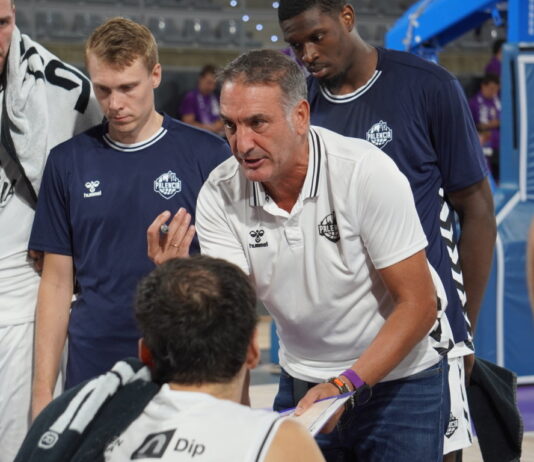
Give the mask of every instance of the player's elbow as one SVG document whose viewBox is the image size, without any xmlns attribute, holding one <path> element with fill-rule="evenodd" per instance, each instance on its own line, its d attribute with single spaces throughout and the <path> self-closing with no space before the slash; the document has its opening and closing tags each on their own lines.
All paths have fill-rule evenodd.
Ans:
<svg viewBox="0 0 534 462">
<path fill-rule="evenodd" d="M 420 312 L 420 323 L 422 330 L 429 331 L 433 326 L 437 318 L 438 314 L 438 302 L 437 297 L 434 293 L 430 294 L 430 293 L 421 301 Z"/>
</svg>

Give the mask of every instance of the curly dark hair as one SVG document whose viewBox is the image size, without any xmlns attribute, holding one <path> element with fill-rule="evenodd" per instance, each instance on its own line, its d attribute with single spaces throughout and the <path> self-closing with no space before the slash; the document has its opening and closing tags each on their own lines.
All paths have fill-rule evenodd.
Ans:
<svg viewBox="0 0 534 462">
<path fill-rule="evenodd" d="M 248 347 L 257 322 L 256 301 L 255 293 L 246 275 L 236 266 L 226 261 L 205 256 L 195 256 L 190 258 L 170 260 L 157 268 L 140 282 L 138 288 L 135 307 L 135 315 L 146 344 L 153 357 L 153 379 L 159 383 L 173 382 L 182 384 L 195 385 L 206 383 L 225 383 L 231 381 L 239 371 L 245 361 Z"/>
<path fill-rule="evenodd" d="M 278 10 L 278 18 L 280 22 L 290 19 L 314 7 L 318 7 L 322 12 L 333 15 L 339 13 L 348 2 L 347 0 L 280 0 Z"/>
</svg>

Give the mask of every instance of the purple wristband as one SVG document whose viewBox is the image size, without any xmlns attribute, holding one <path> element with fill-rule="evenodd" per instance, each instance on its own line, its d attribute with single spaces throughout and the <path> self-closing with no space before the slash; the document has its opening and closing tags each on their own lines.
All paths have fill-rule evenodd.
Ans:
<svg viewBox="0 0 534 462">
<path fill-rule="evenodd" d="M 342 375 L 346 377 L 352 384 L 355 390 L 364 385 L 364 381 L 360 378 L 356 372 L 351 369 L 347 369 L 347 370 L 341 373 L 340 375 Z"/>
</svg>

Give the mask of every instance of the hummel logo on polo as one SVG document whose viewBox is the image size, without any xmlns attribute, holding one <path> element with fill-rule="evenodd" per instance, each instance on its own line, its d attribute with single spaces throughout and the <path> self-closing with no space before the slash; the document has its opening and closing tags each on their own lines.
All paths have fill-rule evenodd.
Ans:
<svg viewBox="0 0 534 462">
<path fill-rule="evenodd" d="M 268 242 L 262 242 L 263 237 L 265 233 L 266 232 L 262 229 L 261 229 L 250 230 L 249 235 L 253 240 L 253 242 L 249 242 L 249 248 L 267 247 L 268 246 Z"/>
</svg>

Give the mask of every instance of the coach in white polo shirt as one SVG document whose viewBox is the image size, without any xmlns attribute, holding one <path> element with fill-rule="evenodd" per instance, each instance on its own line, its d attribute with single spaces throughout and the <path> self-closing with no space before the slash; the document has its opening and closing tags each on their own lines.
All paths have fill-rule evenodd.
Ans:
<svg viewBox="0 0 534 462">
<path fill-rule="evenodd" d="M 388 156 L 364 140 L 343 137 L 328 130 L 309 126 L 309 106 L 306 100 L 306 82 L 297 65 L 279 52 L 263 50 L 245 53 L 221 71 L 221 113 L 234 157 L 214 170 L 198 195 L 196 226 L 203 254 L 227 259 L 241 267 L 252 278 L 259 297 L 275 319 L 280 340 L 280 363 L 283 369 L 274 408 L 281 409 L 297 405 L 304 409 L 317 399 L 356 389 L 355 400 L 344 413 L 336 431 L 319 441 L 327 460 L 350 460 L 441 461 L 443 434 L 448 417 L 448 387 L 438 346 L 449 341 L 441 336 L 448 329 L 439 324 L 442 288 L 425 257 L 426 240 L 419 221 L 408 182 Z M 149 254 L 157 263 L 184 253 L 190 239 L 184 210 L 170 222 L 168 234 L 160 235 L 159 229 L 170 214 L 160 215 L 149 229 Z"/>
</svg>

